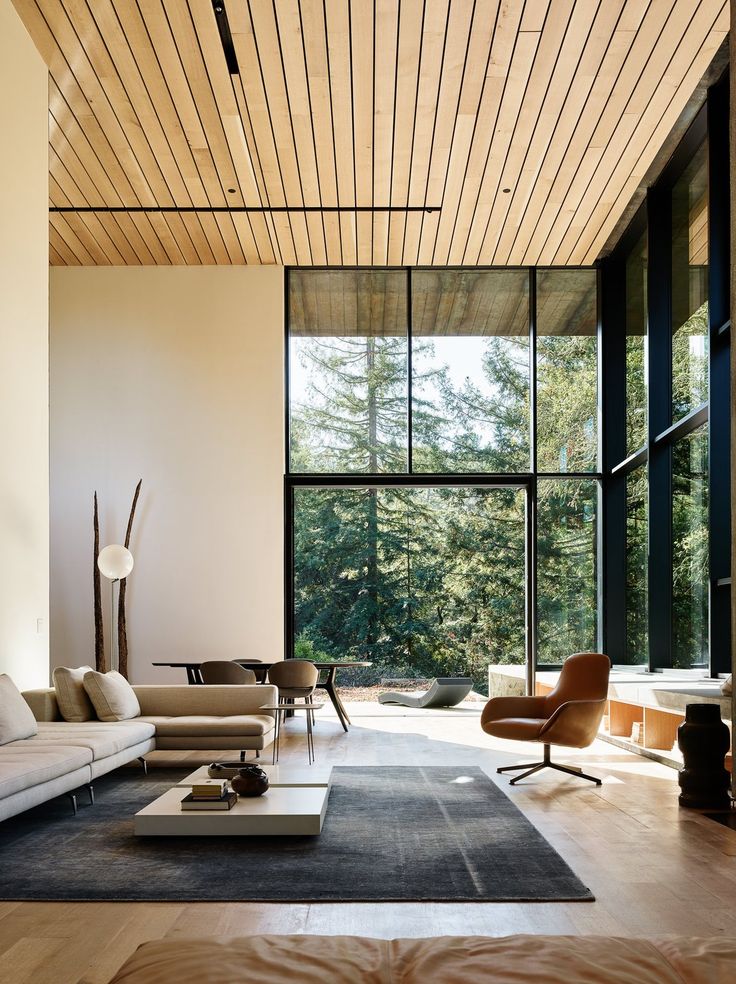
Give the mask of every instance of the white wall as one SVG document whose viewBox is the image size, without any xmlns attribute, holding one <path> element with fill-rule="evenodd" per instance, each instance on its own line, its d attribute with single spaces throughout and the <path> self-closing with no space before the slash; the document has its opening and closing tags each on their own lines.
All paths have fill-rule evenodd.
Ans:
<svg viewBox="0 0 736 984">
<path fill-rule="evenodd" d="M 48 72 L 9 0 L 0 0 L 0 261 L 0 671 L 9 673 L 21 689 L 48 684 L 48 590 L 49 586 L 48 481 Z"/>
<path fill-rule="evenodd" d="M 100 502 L 101 543 L 122 542 L 135 483 L 144 479 L 131 545 L 136 564 L 128 583 L 127 608 L 131 679 L 135 682 L 184 682 L 184 670 L 152 669 L 155 659 L 283 657 L 283 290 L 283 269 L 275 267 L 99 268 L 51 269 L 51 657 L 53 665 L 94 664 L 92 589 L 92 495 L 96 488 Z M 109 658 L 108 582 L 103 580 L 107 652 Z"/>
</svg>

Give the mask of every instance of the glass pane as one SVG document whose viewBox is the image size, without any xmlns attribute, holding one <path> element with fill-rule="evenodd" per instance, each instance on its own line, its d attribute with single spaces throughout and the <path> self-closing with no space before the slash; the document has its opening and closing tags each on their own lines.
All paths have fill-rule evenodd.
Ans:
<svg viewBox="0 0 736 984">
<path fill-rule="evenodd" d="M 590 270 L 546 270 L 537 273 L 537 457 L 539 470 L 548 472 L 595 471 L 597 464 L 597 328 L 596 273 Z"/>
<path fill-rule="evenodd" d="M 648 664 L 648 539 L 647 516 L 647 467 L 639 467 L 626 476 L 627 532 L 626 551 L 626 664 Z"/>
<path fill-rule="evenodd" d="M 707 476 L 708 443 L 707 428 L 702 426 L 672 447 L 673 515 L 672 570 L 673 666 L 677 668 L 708 667 L 708 593 L 709 575 Z"/>
<path fill-rule="evenodd" d="M 315 653 L 334 659 L 370 659 L 374 664 L 370 670 L 341 672 L 341 682 L 379 683 L 383 679 L 468 675 L 486 693 L 488 663 L 525 663 L 525 531 L 523 490 L 466 488 L 368 489 L 296 489 L 294 511 L 295 558 L 294 571 L 296 654 L 314 658 Z"/>
<path fill-rule="evenodd" d="M 290 470 L 297 472 L 403 472 L 407 470 L 407 279 L 403 271 L 294 270 L 289 274 L 289 360 Z"/>
<path fill-rule="evenodd" d="M 598 482 L 587 479 L 539 480 L 538 485 L 538 518 L 537 551 L 538 663 L 560 663 L 573 652 L 596 650 L 597 643 L 597 508 Z"/>
<path fill-rule="evenodd" d="M 632 454 L 645 445 L 647 440 L 647 334 L 648 324 L 647 301 L 647 276 L 648 254 L 647 233 L 645 232 L 626 261 L 626 444 L 627 454 Z"/>
<path fill-rule="evenodd" d="M 672 194 L 672 400 L 672 420 L 676 421 L 708 399 L 708 202 L 707 145 L 703 145 L 675 185 Z"/>
<path fill-rule="evenodd" d="M 436 472 L 520 472 L 529 471 L 529 274 L 522 270 L 420 270 L 412 273 L 413 470 Z"/>
</svg>

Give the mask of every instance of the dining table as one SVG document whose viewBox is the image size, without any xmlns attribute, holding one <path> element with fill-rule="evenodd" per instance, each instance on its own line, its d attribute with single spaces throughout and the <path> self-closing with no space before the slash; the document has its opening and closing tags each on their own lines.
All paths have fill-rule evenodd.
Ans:
<svg viewBox="0 0 736 984">
<path fill-rule="evenodd" d="M 336 679 L 338 668 L 370 667 L 373 662 L 356 660 L 336 660 L 332 661 L 312 660 L 313 665 L 319 670 L 319 678 L 315 688 L 325 691 L 330 699 L 343 728 L 347 733 L 350 720 L 336 687 Z M 151 664 L 157 667 L 182 668 L 186 671 L 188 683 L 192 685 L 203 685 L 201 670 L 202 660 L 176 660 L 174 661 L 156 661 Z M 266 661 L 242 659 L 235 659 L 234 662 L 255 673 L 257 682 L 261 684 L 267 681 L 268 671 L 278 660 Z"/>
</svg>

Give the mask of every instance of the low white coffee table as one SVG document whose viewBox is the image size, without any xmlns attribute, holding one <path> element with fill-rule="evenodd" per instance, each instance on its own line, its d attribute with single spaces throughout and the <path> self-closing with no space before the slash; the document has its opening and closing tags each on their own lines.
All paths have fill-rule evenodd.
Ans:
<svg viewBox="0 0 736 984">
<path fill-rule="evenodd" d="M 268 791 L 260 797 L 241 797 L 231 810 L 183 811 L 180 802 L 186 794 L 186 787 L 207 777 L 207 766 L 197 770 L 136 814 L 134 820 L 135 835 L 142 836 L 279 836 L 318 835 L 324 823 L 331 784 L 330 769 L 301 768 L 294 766 L 265 767 L 264 771 L 273 775 L 273 782 Z"/>
</svg>

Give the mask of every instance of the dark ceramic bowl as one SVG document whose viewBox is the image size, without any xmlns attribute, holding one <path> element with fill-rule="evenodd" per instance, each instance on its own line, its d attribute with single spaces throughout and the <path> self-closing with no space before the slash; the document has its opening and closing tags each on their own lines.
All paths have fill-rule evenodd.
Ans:
<svg viewBox="0 0 736 984">
<path fill-rule="evenodd" d="M 258 765 L 247 765 L 240 768 L 237 775 L 232 778 L 230 783 L 232 788 L 239 796 L 248 797 L 252 797 L 259 796 L 265 793 L 269 787 L 269 782 L 267 774 Z"/>
</svg>

